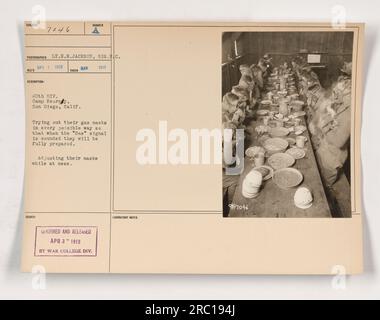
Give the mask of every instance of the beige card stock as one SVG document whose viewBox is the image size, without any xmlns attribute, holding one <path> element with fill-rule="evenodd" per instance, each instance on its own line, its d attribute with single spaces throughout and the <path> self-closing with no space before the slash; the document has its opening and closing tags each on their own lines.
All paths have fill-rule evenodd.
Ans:
<svg viewBox="0 0 380 320">
<path fill-rule="evenodd" d="M 178 273 L 201 274 L 329 274 L 342 270 L 348 274 L 362 273 L 362 233 L 360 165 L 360 131 L 364 26 L 360 24 L 349 24 L 342 30 L 335 30 L 329 24 L 304 23 L 152 23 L 110 22 L 47 22 L 43 29 L 25 22 L 26 161 L 25 168 L 25 206 L 22 271 L 30 272 L 37 265 L 47 272 L 66 273 Z M 213 150 L 209 164 L 191 160 L 191 130 L 221 128 L 222 67 L 222 35 L 226 32 L 316 32 L 353 31 L 353 71 L 351 155 L 351 218 L 223 218 L 222 165 L 214 161 Z M 179 128 L 188 133 L 188 164 L 170 164 L 170 131 Z M 143 165 L 137 160 L 137 153 L 143 142 L 138 138 L 139 132 L 153 132 L 156 143 L 155 163 Z"/>
</svg>

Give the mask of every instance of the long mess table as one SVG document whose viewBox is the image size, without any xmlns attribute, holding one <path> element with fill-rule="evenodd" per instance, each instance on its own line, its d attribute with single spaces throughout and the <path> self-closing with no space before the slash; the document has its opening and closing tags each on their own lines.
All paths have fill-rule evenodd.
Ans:
<svg viewBox="0 0 380 320">
<path fill-rule="evenodd" d="M 286 189 L 282 189 L 276 185 L 272 179 L 263 182 L 262 188 L 258 197 L 253 199 L 247 199 L 242 194 L 242 184 L 246 175 L 254 168 L 253 161 L 245 157 L 244 162 L 244 169 L 240 176 L 239 182 L 231 204 L 230 205 L 229 217 L 253 217 L 276 218 L 284 217 L 293 218 L 311 217 L 318 218 L 327 218 L 331 217 L 331 213 L 323 186 L 316 160 L 314 152 L 311 145 L 310 136 L 307 130 L 302 134 L 309 140 L 305 145 L 306 156 L 302 159 L 297 160 L 293 167 L 302 173 L 304 178 L 302 183 L 296 188 Z M 295 206 L 294 201 L 294 195 L 298 187 L 302 186 L 309 188 L 313 195 L 313 205 L 308 209 L 300 209 Z M 259 145 L 258 138 L 255 128 L 259 123 L 253 120 L 248 128 L 249 136 L 247 140 L 251 142 L 249 146 Z M 296 138 L 295 134 L 291 133 L 287 137 Z M 301 118 L 301 124 L 306 126 L 304 118 Z M 265 165 L 267 165 L 267 158 Z"/>
</svg>

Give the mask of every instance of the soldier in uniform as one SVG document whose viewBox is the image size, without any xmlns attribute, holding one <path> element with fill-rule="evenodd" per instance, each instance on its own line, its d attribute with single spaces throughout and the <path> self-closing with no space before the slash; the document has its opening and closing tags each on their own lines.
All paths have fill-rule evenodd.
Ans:
<svg viewBox="0 0 380 320">
<path fill-rule="evenodd" d="M 260 98 L 261 94 L 262 89 L 263 91 L 264 86 L 264 82 L 263 73 L 261 69 L 261 68 L 254 64 L 253 63 L 250 67 L 252 71 L 253 79 L 255 83 L 255 87 L 253 91 L 253 96 L 256 100 Z"/>
<path fill-rule="evenodd" d="M 329 90 L 325 90 L 321 85 L 319 80 L 316 74 L 309 68 L 304 68 L 302 78 L 302 86 L 301 96 L 307 104 L 306 112 L 309 131 L 311 135 L 312 140 L 314 149 L 318 149 L 322 133 L 321 127 L 324 127 L 324 124 L 333 112 L 331 108 L 331 93 Z"/>
<path fill-rule="evenodd" d="M 272 60 L 273 58 L 267 53 L 263 56 L 263 60 L 266 66 L 267 66 L 267 70 L 266 70 L 268 75 L 270 75 L 273 71 L 273 67 Z"/>
<path fill-rule="evenodd" d="M 316 79 L 314 75 L 307 73 L 304 77 L 304 87 L 303 96 L 306 101 L 307 105 L 307 109 L 306 110 L 308 117 L 307 116 L 309 130 L 312 136 L 316 136 L 319 126 L 317 123 L 319 122 L 320 118 L 325 112 L 328 108 L 329 104 L 331 104 L 331 100 L 329 94 L 321 85 L 318 79 Z"/>
<path fill-rule="evenodd" d="M 248 64 L 243 64 L 239 66 L 239 70 L 242 76 L 246 75 L 252 77 L 253 77 L 252 71 Z"/>
<path fill-rule="evenodd" d="M 239 112 L 239 118 L 240 124 L 239 128 L 243 128 L 244 127 L 242 123 L 243 123 L 246 117 L 247 107 L 249 111 L 250 104 L 249 95 L 249 89 L 248 91 L 245 87 L 238 85 L 232 88 L 231 92 L 237 96 L 239 97 L 238 109 L 237 112 Z"/>
<path fill-rule="evenodd" d="M 342 69 L 342 76 L 340 76 L 332 91 L 331 104 L 324 116 L 323 121 L 320 122 L 321 138 L 316 154 L 320 165 L 322 177 L 326 185 L 331 186 L 335 183 L 347 159 L 350 139 L 351 125 L 351 77 L 352 63 L 345 63 Z"/>
<path fill-rule="evenodd" d="M 269 75 L 268 68 L 268 66 L 264 58 L 261 58 L 258 62 L 257 66 L 261 69 L 262 73 L 262 77 L 264 86 L 266 85 L 267 79 Z"/>
<path fill-rule="evenodd" d="M 252 77 L 247 75 L 243 75 L 240 80 L 238 86 L 241 87 L 245 88 L 249 93 L 249 99 L 247 111 L 249 112 L 255 105 L 257 101 L 255 97 L 254 98 L 254 93 L 255 83 Z"/>
<path fill-rule="evenodd" d="M 303 68 L 302 79 L 302 88 L 301 95 L 303 95 L 306 100 L 311 112 L 316 111 L 319 105 L 322 101 L 321 100 L 325 95 L 325 91 L 321 85 L 317 75 L 309 67 Z"/>
<path fill-rule="evenodd" d="M 239 126 L 242 122 L 241 117 L 241 111 L 238 106 L 239 104 L 239 97 L 233 93 L 229 92 L 223 96 L 222 105 L 222 121 L 223 125 L 230 122 L 234 124 L 235 126 Z"/>
<path fill-rule="evenodd" d="M 294 72 L 298 80 L 302 79 L 301 78 L 302 73 L 302 69 L 306 64 L 306 63 L 305 59 L 301 56 L 296 56 L 291 62 L 293 72 Z"/>
</svg>

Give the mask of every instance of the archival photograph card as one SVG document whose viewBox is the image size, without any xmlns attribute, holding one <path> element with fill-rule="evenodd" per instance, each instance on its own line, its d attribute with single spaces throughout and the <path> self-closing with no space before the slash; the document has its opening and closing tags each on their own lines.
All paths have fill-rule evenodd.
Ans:
<svg viewBox="0 0 380 320">
<path fill-rule="evenodd" d="M 326 23 L 278 23 L 228 22 L 180 23 L 81 21 L 76 22 L 52 21 L 41 24 L 25 22 L 24 50 L 26 117 L 26 144 L 22 270 L 29 273 L 37 266 L 50 273 L 150 273 L 183 274 L 330 274 L 335 273 L 356 274 L 362 272 L 362 230 L 360 144 L 364 24 L 336 26 Z"/>
</svg>

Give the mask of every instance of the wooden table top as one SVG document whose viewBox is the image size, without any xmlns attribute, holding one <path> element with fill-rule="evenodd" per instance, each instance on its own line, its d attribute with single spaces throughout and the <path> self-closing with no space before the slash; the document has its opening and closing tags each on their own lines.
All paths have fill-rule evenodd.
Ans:
<svg viewBox="0 0 380 320">
<path fill-rule="evenodd" d="M 245 165 L 242 173 L 230 208 L 229 217 L 267 217 L 265 218 L 288 217 L 300 218 L 307 217 L 324 218 L 331 217 L 331 213 L 324 190 L 316 161 L 314 152 L 312 148 L 309 134 L 307 130 L 302 134 L 307 137 L 308 141 L 305 145 L 306 156 L 302 159 L 297 160 L 293 167 L 301 172 L 304 177 L 302 184 L 295 188 L 285 190 L 278 187 L 271 178 L 263 183 L 262 188 L 258 197 L 254 199 L 247 199 L 242 194 L 242 183 L 245 177 L 253 168 L 253 161 L 246 157 L 244 161 Z M 297 208 L 294 204 L 294 195 L 298 187 L 305 186 L 311 190 L 314 199 L 313 204 L 310 208 L 305 210 Z M 259 145 L 257 134 L 254 129 L 258 123 L 254 120 L 248 129 L 251 136 L 248 140 L 251 141 L 250 146 Z M 295 138 L 294 132 L 287 137 Z M 303 126 L 305 124 L 305 119 L 301 118 Z M 267 165 L 267 158 L 265 165 Z"/>
</svg>

